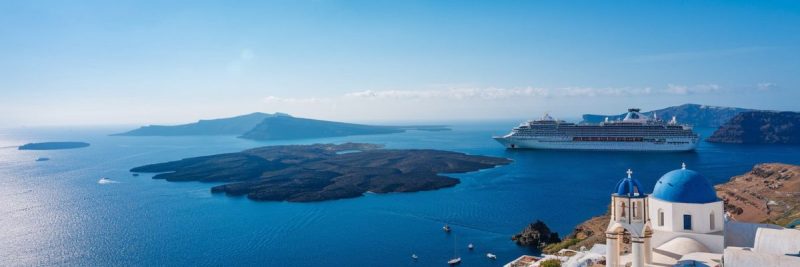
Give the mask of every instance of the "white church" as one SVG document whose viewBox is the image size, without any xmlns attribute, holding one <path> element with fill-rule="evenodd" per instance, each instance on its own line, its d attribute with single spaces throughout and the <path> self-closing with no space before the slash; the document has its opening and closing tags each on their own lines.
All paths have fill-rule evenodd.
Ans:
<svg viewBox="0 0 800 267">
<path fill-rule="evenodd" d="M 717 198 L 714 188 L 710 181 L 698 173 L 687 169 L 684 163 L 682 168 L 665 173 L 657 182 L 651 194 L 646 194 L 638 181 L 633 178 L 631 170 L 627 172 L 628 176 L 617 183 L 611 196 L 611 217 L 606 233 L 605 256 L 606 266 L 630 266 L 634 267 L 653 266 L 723 266 L 727 267 L 750 266 L 800 266 L 800 231 L 774 225 L 743 223 L 730 221 L 724 212 L 723 201 Z"/>
</svg>

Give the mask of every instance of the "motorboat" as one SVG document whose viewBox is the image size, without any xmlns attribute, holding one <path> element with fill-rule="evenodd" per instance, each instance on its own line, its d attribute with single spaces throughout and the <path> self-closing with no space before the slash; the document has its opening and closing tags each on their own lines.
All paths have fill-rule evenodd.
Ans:
<svg viewBox="0 0 800 267">
<path fill-rule="evenodd" d="M 459 258 L 454 258 L 448 261 L 447 263 L 450 265 L 457 265 L 461 263 L 461 257 L 457 257 Z"/>
</svg>

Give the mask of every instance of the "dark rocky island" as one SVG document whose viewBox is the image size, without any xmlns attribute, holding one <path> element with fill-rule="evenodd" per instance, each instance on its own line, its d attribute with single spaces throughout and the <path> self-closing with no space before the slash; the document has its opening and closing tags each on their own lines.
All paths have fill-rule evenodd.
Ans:
<svg viewBox="0 0 800 267">
<path fill-rule="evenodd" d="M 44 142 L 40 143 L 28 143 L 17 148 L 20 150 L 49 150 L 70 149 L 81 148 L 90 146 L 90 143 L 80 142 Z"/>
<path fill-rule="evenodd" d="M 748 109 L 729 107 L 722 107 L 693 104 L 684 104 L 682 105 L 669 107 L 661 109 L 646 112 L 642 113 L 651 116 L 654 112 L 658 118 L 669 121 L 674 115 L 678 122 L 689 124 L 699 127 L 718 127 L 740 113 L 753 110 Z M 598 123 L 604 121 L 607 116 L 611 120 L 621 120 L 627 114 L 611 115 L 604 115 L 584 114 L 582 122 L 589 123 Z"/>
<path fill-rule="evenodd" d="M 795 112 L 754 111 L 741 113 L 733 118 L 719 128 L 706 140 L 710 142 L 750 144 L 800 144 L 800 113 Z"/>
<path fill-rule="evenodd" d="M 235 196 L 244 195 L 253 200 L 274 201 L 307 202 L 359 197 L 365 193 L 414 192 L 454 186 L 459 183 L 458 179 L 440 175 L 442 173 L 464 173 L 509 164 L 510 160 L 502 158 L 468 155 L 461 153 L 436 150 L 409 150 L 383 149 L 380 145 L 357 143 L 333 144 L 295 145 L 261 147 L 238 152 L 191 158 L 181 160 L 137 167 L 130 170 L 135 173 L 159 173 L 152 178 L 173 181 L 223 182 L 227 184 L 212 187 L 211 191 Z"/>
<path fill-rule="evenodd" d="M 253 113 L 236 117 L 208 120 L 201 120 L 195 123 L 170 126 L 155 125 L 147 126 L 123 133 L 113 134 L 119 136 L 176 136 L 233 135 L 248 139 L 261 140 L 277 140 L 334 137 L 357 135 L 386 134 L 404 132 L 408 130 L 437 131 L 450 130 L 445 126 L 436 125 L 418 126 L 381 126 L 347 123 L 294 117 L 283 113 L 268 114 L 264 113 Z"/>
<path fill-rule="evenodd" d="M 517 244 L 523 246 L 529 246 L 539 248 L 541 248 L 550 244 L 561 242 L 561 240 L 557 232 L 552 232 L 546 224 L 540 220 L 536 220 L 535 222 L 530 224 L 524 229 L 519 233 L 515 235 L 510 238 Z"/>
</svg>

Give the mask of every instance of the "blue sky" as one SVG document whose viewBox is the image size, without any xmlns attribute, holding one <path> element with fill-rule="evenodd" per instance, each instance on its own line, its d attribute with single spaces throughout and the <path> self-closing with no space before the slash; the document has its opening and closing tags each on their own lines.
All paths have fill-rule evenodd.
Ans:
<svg viewBox="0 0 800 267">
<path fill-rule="evenodd" d="M 255 112 L 285 112 L 298 116 L 360 122 L 395 121 L 441 121 L 530 118 L 546 111 L 566 117 L 589 113 L 618 113 L 631 106 L 651 109 L 690 102 L 702 104 L 797 111 L 800 89 L 800 2 L 750 1 L 336 1 L 0 1 L 0 103 L 0 126 L 176 123 Z"/>
</svg>

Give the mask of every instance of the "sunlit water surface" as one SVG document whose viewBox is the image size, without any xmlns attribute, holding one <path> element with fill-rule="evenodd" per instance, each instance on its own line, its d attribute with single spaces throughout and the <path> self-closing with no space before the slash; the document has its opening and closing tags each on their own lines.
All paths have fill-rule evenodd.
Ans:
<svg viewBox="0 0 800 267">
<path fill-rule="evenodd" d="M 575 225 L 592 216 L 605 212 L 611 188 L 632 167 L 635 176 L 650 189 L 661 174 L 679 167 L 682 162 L 718 183 L 749 170 L 757 162 L 779 162 L 800 164 L 800 147 L 725 145 L 702 143 L 695 153 L 628 153 L 544 151 L 508 151 L 490 139 L 492 135 L 505 133 L 515 123 L 485 123 L 478 125 L 456 125 L 454 131 L 440 132 L 411 131 L 407 133 L 281 142 L 258 142 L 227 136 L 205 137 L 125 137 L 107 136 L 124 129 L 38 129 L 4 130 L 0 135 L 0 265 L 69 265 L 92 266 L 126 265 L 401 266 L 442 266 L 455 252 L 463 258 L 463 266 L 499 266 L 524 253 L 538 253 L 512 244 L 509 237 L 536 219 L 541 219 L 561 234 L 568 234 Z M 245 198 L 211 194 L 209 189 L 213 184 L 194 182 L 176 183 L 150 179 L 152 175 L 132 176 L 127 170 L 140 165 L 224 152 L 232 152 L 259 146 L 290 143 L 303 144 L 321 142 L 365 142 L 385 144 L 388 148 L 432 148 L 512 158 L 514 162 L 507 166 L 456 176 L 462 183 L 452 188 L 417 193 L 369 194 L 360 198 L 312 203 L 254 202 Z M 15 146 L 34 141 L 87 141 L 90 148 L 44 151 L 18 151 Z M 454 226 L 450 236 L 440 231 L 444 223 Z M 497 254 L 499 259 L 495 262 L 485 259 L 485 252 Z M 109 177 L 114 183 L 97 183 L 101 177 Z M 477 245 L 474 251 L 466 250 L 467 242 Z M 421 258 L 416 263 L 410 259 L 413 252 Z M 49 161 L 35 162 L 38 157 L 49 157 Z M 711 129 L 700 129 L 701 134 L 708 136 Z"/>
</svg>

